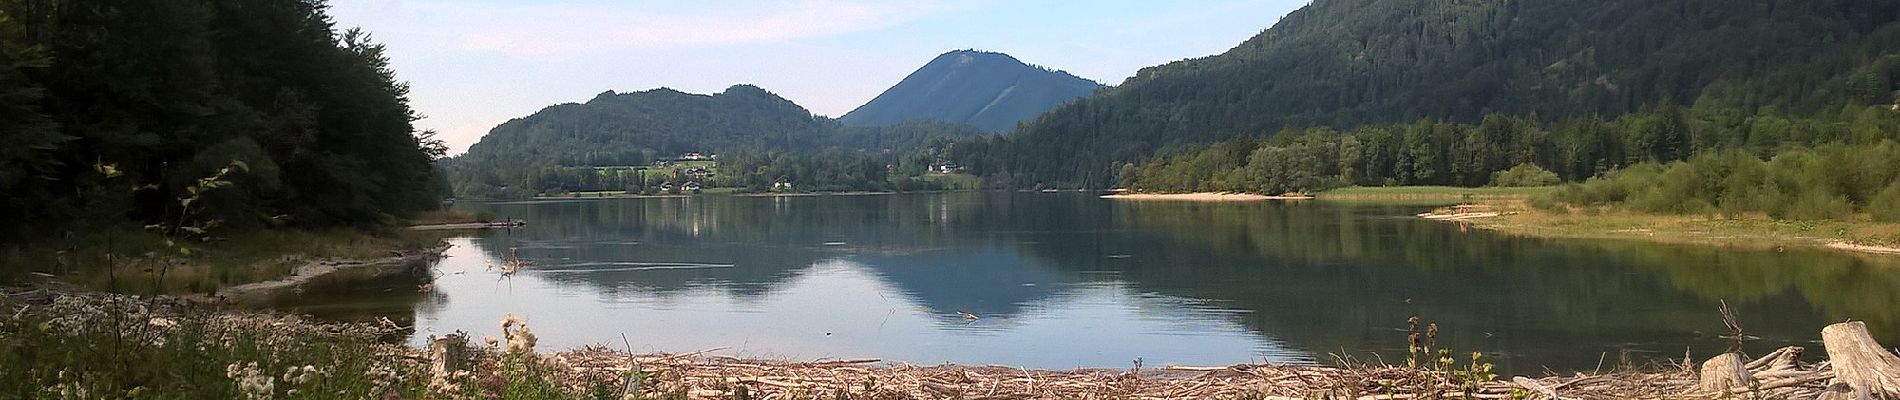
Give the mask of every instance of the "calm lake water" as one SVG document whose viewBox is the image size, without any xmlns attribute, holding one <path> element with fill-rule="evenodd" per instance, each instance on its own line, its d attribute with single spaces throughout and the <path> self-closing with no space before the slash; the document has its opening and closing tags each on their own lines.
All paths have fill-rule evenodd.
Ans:
<svg viewBox="0 0 1900 400">
<path fill-rule="evenodd" d="M 1417 315 L 1442 327 L 1441 344 L 1460 351 L 1483 351 L 1505 371 L 1582 370 L 1613 366 L 1624 356 L 1639 363 L 1681 357 L 1686 349 L 1702 359 L 1727 347 L 1717 301 L 1725 300 L 1738 310 L 1755 352 L 1795 343 L 1818 349 L 1818 330 L 1831 321 L 1863 319 L 1886 344 L 1900 341 L 1900 267 L 1885 258 L 1806 250 L 1769 251 L 1644 243 L 1514 238 L 1404 217 L 1429 207 L 1356 205 L 1324 202 L 1191 203 L 1115 202 L 1080 194 L 957 193 L 917 195 L 750 198 L 718 197 L 465 204 L 457 207 L 530 221 L 526 229 L 455 239 L 429 294 L 417 293 L 411 281 L 310 290 L 289 309 L 330 318 L 359 319 L 382 314 L 417 325 L 417 338 L 460 330 L 493 336 L 504 313 L 525 316 L 547 350 L 605 343 L 619 349 L 623 334 L 637 351 L 683 352 L 724 347 L 720 354 L 787 359 L 871 357 L 916 363 L 1005 364 L 1036 368 L 1127 367 L 1138 357 L 1147 365 L 1211 365 L 1247 362 L 1330 363 L 1335 354 L 1395 361 L 1406 352 L 1406 317 Z M 487 269 L 511 250 L 532 266 L 509 279 Z"/>
</svg>

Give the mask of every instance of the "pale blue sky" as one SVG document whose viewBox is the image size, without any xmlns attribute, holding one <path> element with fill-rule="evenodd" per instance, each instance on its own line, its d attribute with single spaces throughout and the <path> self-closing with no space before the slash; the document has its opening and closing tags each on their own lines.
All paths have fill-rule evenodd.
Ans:
<svg viewBox="0 0 1900 400">
<path fill-rule="evenodd" d="M 969 48 L 1005 52 L 1025 61 L 1114 85 L 1146 66 L 1221 53 L 1258 32 L 1309 0 L 942 1 L 813 0 L 685 2 L 585 0 L 332 0 L 332 14 L 341 28 L 363 27 L 388 46 L 399 78 L 412 84 L 411 104 L 426 117 L 418 127 L 440 131 L 457 154 L 498 124 L 554 104 L 584 101 L 605 90 L 626 92 L 665 87 L 696 93 L 713 93 L 737 83 L 756 84 L 822 115 L 837 117 L 863 104 L 941 52 Z"/>
</svg>

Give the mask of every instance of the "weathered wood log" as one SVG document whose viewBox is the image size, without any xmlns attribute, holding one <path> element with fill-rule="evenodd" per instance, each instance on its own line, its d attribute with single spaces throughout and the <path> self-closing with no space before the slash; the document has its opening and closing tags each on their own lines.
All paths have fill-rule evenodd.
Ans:
<svg viewBox="0 0 1900 400">
<path fill-rule="evenodd" d="M 1830 325 L 1822 330 L 1823 342 L 1834 371 L 1836 382 L 1848 385 L 1856 398 L 1889 399 L 1900 399 L 1900 358 L 1874 340 L 1863 322 L 1855 321 Z"/>
<path fill-rule="evenodd" d="M 1512 382 L 1519 387 L 1542 395 L 1546 398 L 1552 400 L 1564 400 L 1558 394 L 1554 388 L 1543 384 L 1535 380 L 1520 376 L 1512 378 Z"/>
<path fill-rule="evenodd" d="M 1752 379 L 1750 372 L 1745 366 L 1742 355 L 1738 353 L 1723 353 L 1703 363 L 1699 372 L 1697 389 L 1704 392 L 1715 393 L 1726 392 L 1732 389 L 1751 387 Z"/>
<path fill-rule="evenodd" d="M 1745 368 L 1754 371 L 1772 371 L 1797 369 L 1799 360 L 1805 349 L 1799 346 L 1788 346 L 1776 350 L 1746 364 Z"/>
</svg>

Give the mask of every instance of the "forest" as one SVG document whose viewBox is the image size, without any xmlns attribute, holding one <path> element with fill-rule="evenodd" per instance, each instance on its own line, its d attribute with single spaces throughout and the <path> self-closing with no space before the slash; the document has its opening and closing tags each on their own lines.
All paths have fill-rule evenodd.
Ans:
<svg viewBox="0 0 1900 400">
<path fill-rule="evenodd" d="M 456 195 L 483 198 L 522 198 L 544 193 L 614 191 L 649 194 L 665 183 L 681 184 L 694 179 L 627 172 L 688 153 L 720 154 L 716 177 L 702 184 L 763 192 L 777 182 L 793 183 L 801 191 L 883 191 L 923 184 L 907 178 L 893 179 L 884 170 L 919 147 L 989 134 L 968 124 L 915 120 L 883 126 L 848 126 L 834 119 L 815 115 L 792 102 L 753 85 L 736 85 L 719 94 L 701 95 L 663 89 L 629 93 L 604 92 L 588 102 L 557 105 L 498 126 L 463 155 L 443 161 Z M 873 165 L 877 173 L 866 172 Z"/>
<path fill-rule="evenodd" d="M 1105 188 L 1116 184 L 1126 166 L 1224 140 L 1327 127 L 1346 130 L 1416 122 L 1481 125 L 1489 115 L 1505 115 L 1542 126 L 1559 136 L 1578 121 L 1614 121 L 1671 104 L 1724 130 L 1754 119 L 1853 121 L 1841 110 L 1892 104 L 1900 57 L 1900 2 L 1843 0 L 1683 1 L 1618 0 L 1482 1 L 1332 0 L 1314 2 L 1223 54 L 1146 68 L 1121 84 L 1047 113 L 1009 135 L 959 142 L 954 160 L 1003 187 L 1055 186 Z M 1398 182 L 1484 183 L 1481 171 L 1454 170 L 1448 163 L 1428 177 L 1393 175 Z M 1580 166 L 1549 166 L 1574 179 Z M 1662 158 L 1681 158 L 1687 154 L 1656 154 Z"/>
<path fill-rule="evenodd" d="M 1427 120 L 1404 124 L 1368 125 L 1343 132 L 1322 128 L 1283 132 L 1266 138 L 1243 137 L 1163 155 L 1143 164 L 1125 164 L 1116 178 L 1119 185 L 1139 190 L 1172 192 L 1223 191 L 1265 193 L 1310 192 L 1345 186 L 1439 185 L 1474 187 L 1488 185 L 1544 185 L 1583 180 L 1641 164 L 1670 163 L 1710 153 L 1764 159 L 1820 146 L 1865 147 L 1900 139 L 1900 114 L 1887 107 L 1848 107 L 1820 117 L 1791 117 L 1769 108 L 1766 113 L 1736 120 L 1727 110 L 1685 109 L 1666 103 L 1613 119 L 1575 118 L 1550 123 L 1499 114 L 1487 115 L 1477 125 Z"/>
<path fill-rule="evenodd" d="M 432 164 L 446 149 L 428 132 L 418 132 L 411 123 L 419 117 L 406 100 L 408 88 L 394 75 L 384 48 L 362 30 L 338 30 L 321 0 L 281 1 L 225 0 L 134 0 L 103 2 L 4 0 L 0 2 L 0 127 L 0 221 L 0 242 L 83 236 L 108 227 L 158 225 L 173 229 L 374 226 L 438 207 L 447 185 Z"/>
</svg>

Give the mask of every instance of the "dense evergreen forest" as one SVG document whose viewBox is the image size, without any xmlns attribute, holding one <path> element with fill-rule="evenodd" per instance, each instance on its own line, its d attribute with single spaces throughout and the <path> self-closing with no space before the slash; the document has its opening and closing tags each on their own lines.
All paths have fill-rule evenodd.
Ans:
<svg viewBox="0 0 1900 400">
<path fill-rule="evenodd" d="M 1493 114 L 1474 124 L 1433 121 L 1362 126 L 1343 133 L 1323 127 L 1284 132 L 1265 138 L 1244 137 L 1164 155 L 1142 164 L 1126 164 L 1117 175 L 1117 185 L 1148 191 L 1228 191 L 1266 193 L 1308 192 L 1344 186 L 1437 185 L 1464 186 L 1542 184 L 1582 180 L 1635 165 L 1681 161 L 1698 154 L 1725 152 L 1763 158 L 1830 144 L 1875 145 L 1900 139 L 1900 115 L 1890 107 L 1851 107 L 1817 117 L 1789 117 L 1769 108 L 1766 113 L 1739 120 L 1724 120 L 1726 114 L 1683 109 L 1666 103 L 1611 120 L 1573 118 L 1546 124 L 1530 118 Z M 1523 180 L 1525 174 L 1549 175 L 1548 179 Z"/>
<path fill-rule="evenodd" d="M 810 190 L 887 190 L 911 184 L 909 179 L 893 179 L 880 171 L 924 144 L 987 135 L 977 128 L 960 123 L 912 121 L 884 126 L 847 126 L 827 117 L 817 116 L 790 101 L 755 86 L 738 85 L 713 95 L 689 94 L 665 88 L 633 93 L 603 93 L 586 103 L 557 105 L 499 125 L 466 153 L 445 162 L 456 194 L 476 197 L 515 198 L 553 192 L 594 191 L 648 192 L 668 183 L 679 184 L 692 179 L 639 172 L 632 170 L 689 153 L 720 156 L 719 177 L 702 183 L 755 190 L 769 189 L 775 182 L 790 182 Z M 880 173 L 863 173 L 866 165 L 875 166 Z"/>
<path fill-rule="evenodd" d="M 299 226 L 304 227 L 377 224 L 437 206 L 445 185 L 431 164 L 445 149 L 410 123 L 418 117 L 406 102 L 407 87 L 394 76 L 383 48 L 360 30 L 337 31 L 321 0 L 172 0 L 72 1 L 0 0 L 0 189 L 0 239 L 51 238 L 119 224 L 177 223 L 188 218 L 222 222 L 221 227 Z M 210 191 L 201 179 L 215 176 L 226 171 Z"/>
<path fill-rule="evenodd" d="M 1779 121 L 1825 125 L 1855 124 L 1867 107 L 1892 105 L 1895 76 L 1900 73 L 1900 0 L 1672 0 L 1422 1 L 1400 0 L 1318 0 L 1223 54 L 1145 69 L 1122 84 L 1043 115 L 1009 136 L 956 143 L 954 159 L 1001 186 L 1108 187 L 1127 177 L 1128 166 L 1222 140 L 1326 127 L 1352 132 L 1356 127 L 1423 122 L 1434 129 L 1471 130 L 1510 121 L 1521 132 L 1546 132 L 1562 141 L 1593 137 L 1698 142 L 1666 146 L 1638 146 L 1658 160 L 1682 159 L 1705 145 L 1771 148 L 1786 142 L 1813 142 L 1799 136 L 1833 128 L 1774 126 Z M 1529 158 L 1519 155 L 1485 155 L 1483 172 L 1452 164 L 1434 165 L 1430 173 L 1362 170 L 1374 182 L 1483 184 L 1491 173 Z M 1607 153 L 1595 158 L 1548 165 L 1571 179 L 1640 159 Z M 1410 135 L 1415 141 L 1431 135 L 1443 152 L 1416 156 L 1454 158 L 1454 132 Z M 1630 119 L 1660 116 L 1676 126 L 1647 124 Z M 1572 130 L 1615 129 L 1617 133 L 1571 135 Z"/>
</svg>

